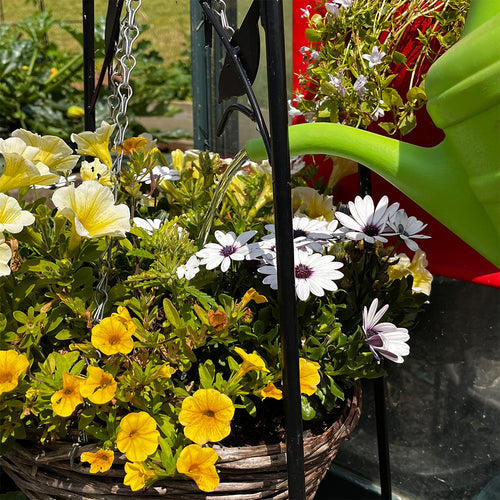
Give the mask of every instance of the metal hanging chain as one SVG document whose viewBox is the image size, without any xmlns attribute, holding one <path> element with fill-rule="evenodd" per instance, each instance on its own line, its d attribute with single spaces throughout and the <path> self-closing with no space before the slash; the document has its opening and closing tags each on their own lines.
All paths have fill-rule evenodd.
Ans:
<svg viewBox="0 0 500 500">
<path fill-rule="evenodd" d="M 110 78 L 112 93 L 108 99 L 109 114 L 111 122 L 116 125 L 113 143 L 115 154 L 112 165 L 111 172 L 113 183 L 113 193 L 116 201 L 118 191 L 119 179 L 123 161 L 123 151 L 121 147 L 125 139 L 125 135 L 129 122 L 127 114 L 128 103 L 133 94 L 133 89 L 130 83 L 130 75 L 136 64 L 136 59 L 133 53 L 133 45 L 140 33 L 136 20 L 136 14 L 143 0 L 125 0 L 125 15 L 121 22 L 119 37 L 112 65 L 110 71 Z M 100 259 L 100 269 L 101 279 L 97 285 L 94 298 L 97 306 L 93 316 L 94 321 L 98 322 L 102 320 L 108 299 L 108 276 L 111 263 L 112 239 L 107 237 L 107 246 Z"/>
<path fill-rule="evenodd" d="M 212 11 L 218 15 L 220 19 L 221 25 L 229 39 L 234 35 L 235 31 L 229 24 L 226 12 L 227 7 L 225 2 L 222 0 L 215 0 L 212 5 Z"/>
</svg>

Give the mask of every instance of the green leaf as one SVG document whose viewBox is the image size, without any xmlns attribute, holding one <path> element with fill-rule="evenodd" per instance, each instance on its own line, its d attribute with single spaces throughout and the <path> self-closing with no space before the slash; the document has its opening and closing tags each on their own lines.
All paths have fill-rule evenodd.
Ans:
<svg viewBox="0 0 500 500">
<path fill-rule="evenodd" d="M 215 375 L 215 368 L 214 364 L 210 359 L 204 362 L 206 363 L 200 364 L 199 369 L 198 368 L 200 379 L 200 383 L 201 387 L 205 389 L 212 388 L 214 383 Z"/>
<path fill-rule="evenodd" d="M 344 400 L 344 392 L 336 383 L 333 378 L 329 377 L 328 377 L 330 381 L 330 390 L 332 394 L 341 399 Z"/>
<path fill-rule="evenodd" d="M 387 133 L 392 135 L 395 131 L 396 130 L 396 126 L 393 123 L 389 122 L 378 122 L 378 126 L 379 126 L 387 132 Z"/>
<path fill-rule="evenodd" d="M 205 309 L 209 309 L 211 305 L 211 307 L 217 307 L 218 305 L 216 301 L 209 295 L 193 286 L 186 286 L 185 291 L 197 299 L 198 299 L 201 304 Z"/>
<path fill-rule="evenodd" d="M 154 254 L 144 249 L 138 248 L 132 248 L 132 249 L 128 251 L 128 255 L 131 256 L 141 258 L 154 259 L 156 258 Z"/>
<path fill-rule="evenodd" d="M 94 419 L 96 411 L 96 410 L 95 406 L 91 406 L 86 408 L 81 412 L 79 416 L 78 427 L 79 430 L 83 430 L 87 428 L 91 423 Z"/>
<path fill-rule="evenodd" d="M 422 88 L 418 87 L 411 87 L 413 88 L 409 89 L 406 96 L 408 101 L 412 101 L 415 100 L 421 102 L 421 101 L 425 101 L 427 100 L 427 96 L 425 92 Z"/>
<path fill-rule="evenodd" d="M 321 34 L 317 31 L 313 29 L 309 28 L 305 30 L 305 35 L 307 40 L 313 42 L 321 41 Z"/>
<path fill-rule="evenodd" d="M 244 396 L 241 396 L 241 400 L 248 414 L 254 417 L 257 415 L 257 410 L 255 404 L 253 400 L 247 396 L 242 395 Z"/>
<path fill-rule="evenodd" d="M 163 306 L 166 317 L 170 324 L 175 328 L 179 327 L 180 323 L 180 318 L 179 314 L 177 310 L 170 300 L 166 297 L 163 301 Z"/>
<path fill-rule="evenodd" d="M 312 406 L 308 398 L 304 395 L 302 395 L 301 398 L 302 415 L 302 419 L 306 421 L 312 420 L 316 415 L 316 411 L 315 410 Z"/>
<path fill-rule="evenodd" d="M 399 126 L 400 132 L 404 135 L 408 133 L 413 130 L 416 126 L 416 118 L 415 116 L 412 112 L 410 115 L 406 115 L 401 121 Z"/>
<path fill-rule="evenodd" d="M 394 51 L 392 55 L 392 59 L 393 63 L 398 65 L 401 64 L 406 63 L 407 59 L 405 55 L 397 51 Z"/>
</svg>

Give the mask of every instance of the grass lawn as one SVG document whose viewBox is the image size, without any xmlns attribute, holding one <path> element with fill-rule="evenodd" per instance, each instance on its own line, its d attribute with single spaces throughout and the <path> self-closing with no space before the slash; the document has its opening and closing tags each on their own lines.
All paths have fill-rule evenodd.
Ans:
<svg viewBox="0 0 500 500">
<path fill-rule="evenodd" d="M 138 24 L 148 24 L 151 28 L 144 33 L 144 37 L 153 41 L 155 47 L 160 53 L 167 64 L 176 59 L 179 53 L 190 46 L 189 41 L 190 22 L 189 13 L 189 0 L 143 0 L 137 15 Z M 81 27 L 82 19 L 82 0 L 43 0 L 45 9 L 52 12 L 55 17 L 77 27 Z M 20 21 L 26 16 L 30 15 L 40 8 L 31 0 L 0 0 L 0 16 L 3 12 L 3 23 L 15 23 Z M 80 51 L 79 45 L 62 30 L 55 28 L 51 34 L 55 42 L 60 43 L 66 47 L 68 51 Z M 95 17 L 105 16 L 108 2 L 107 0 L 95 0 Z"/>
</svg>

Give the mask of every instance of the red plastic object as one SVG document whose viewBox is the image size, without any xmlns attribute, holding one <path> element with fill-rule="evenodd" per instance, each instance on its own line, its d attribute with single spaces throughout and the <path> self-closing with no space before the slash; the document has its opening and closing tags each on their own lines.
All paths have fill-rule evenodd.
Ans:
<svg viewBox="0 0 500 500">
<path fill-rule="evenodd" d="M 419 242 L 422 249 L 426 252 L 429 263 L 428 268 L 433 274 L 500 288 L 500 273 L 498 268 L 492 264 L 393 186 L 377 175 L 372 173 L 372 189 L 375 200 L 387 193 L 391 202 L 398 201 L 407 212 L 428 224 L 425 232 L 433 238 Z M 293 0 L 293 90 L 300 89 L 298 75 L 303 69 L 300 48 L 309 43 L 305 37 L 305 30 L 308 26 L 308 21 L 303 15 L 303 9 L 317 5 L 313 0 Z M 430 147 L 442 142 L 443 132 L 433 124 L 426 110 L 422 108 L 417 114 L 417 127 L 410 133 L 402 137 L 394 137 L 416 145 Z M 359 191 L 358 181 L 355 175 L 343 179 L 335 193 L 335 200 L 343 202 L 353 199 Z M 412 34 L 416 29 L 415 24 L 408 32 L 398 50 L 406 55 L 410 63 L 419 54 L 418 42 Z M 398 75 L 394 82 L 395 87 L 408 88 L 408 80 L 411 75 L 402 67 L 395 67 L 394 70 Z M 329 171 L 328 162 L 321 163 L 316 156 L 316 163 L 320 164 L 318 176 Z M 374 133 L 385 134 L 383 130 L 375 124 L 368 129 Z M 420 68 L 420 72 L 426 72 L 429 66 L 428 62 Z M 424 19 L 424 23 L 429 21 Z"/>
</svg>

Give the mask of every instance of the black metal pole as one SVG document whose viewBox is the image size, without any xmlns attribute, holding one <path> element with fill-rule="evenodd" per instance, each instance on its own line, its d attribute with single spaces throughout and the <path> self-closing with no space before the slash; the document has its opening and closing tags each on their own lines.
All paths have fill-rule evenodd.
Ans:
<svg viewBox="0 0 500 500">
<path fill-rule="evenodd" d="M 83 20 L 83 72 L 84 94 L 84 112 L 85 130 L 95 131 L 95 110 L 92 103 L 95 87 L 95 60 L 94 37 L 94 0 L 82 0 Z"/>
<path fill-rule="evenodd" d="M 261 5 L 262 21 L 266 37 L 266 47 L 271 154 L 269 158 L 272 166 L 275 215 L 275 225 L 280 313 L 280 325 L 283 373 L 285 393 L 286 436 L 289 498 L 293 500 L 305 500 L 303 436 L 299 368 L 299 341 L 297 331 L 297 325 L 292 217 L 290 168 L 288 133 L 288 121 L 283 16 L 282 0 L 262 0 Z"/>
<path fill-rule="evenodd" d="M 388 437 L 385 402 L 385 395 L 384 378 L 382 377 L 373 380 L 376 421 L 379 465 L 379 471 L 381 487 L 381 498 L 384 500 L 391 500 L 392 496 L 390 465 L 390 455 Z"/>
<path fill-rule="evenodd" d="M 381 498 L 384 500 L 391 500 L 392 496 L 389 445 L 385 401 L 385 390 L 383 378 L 378 378 L 373 381 L 376 423 L 377 441 L 379 465 L 379 473 L 381 488 Z M 359 164 L 358 171 L 360 194 L 363 196 L 372 194 L 371 171 L 365 166 Z"/>
</svg>

